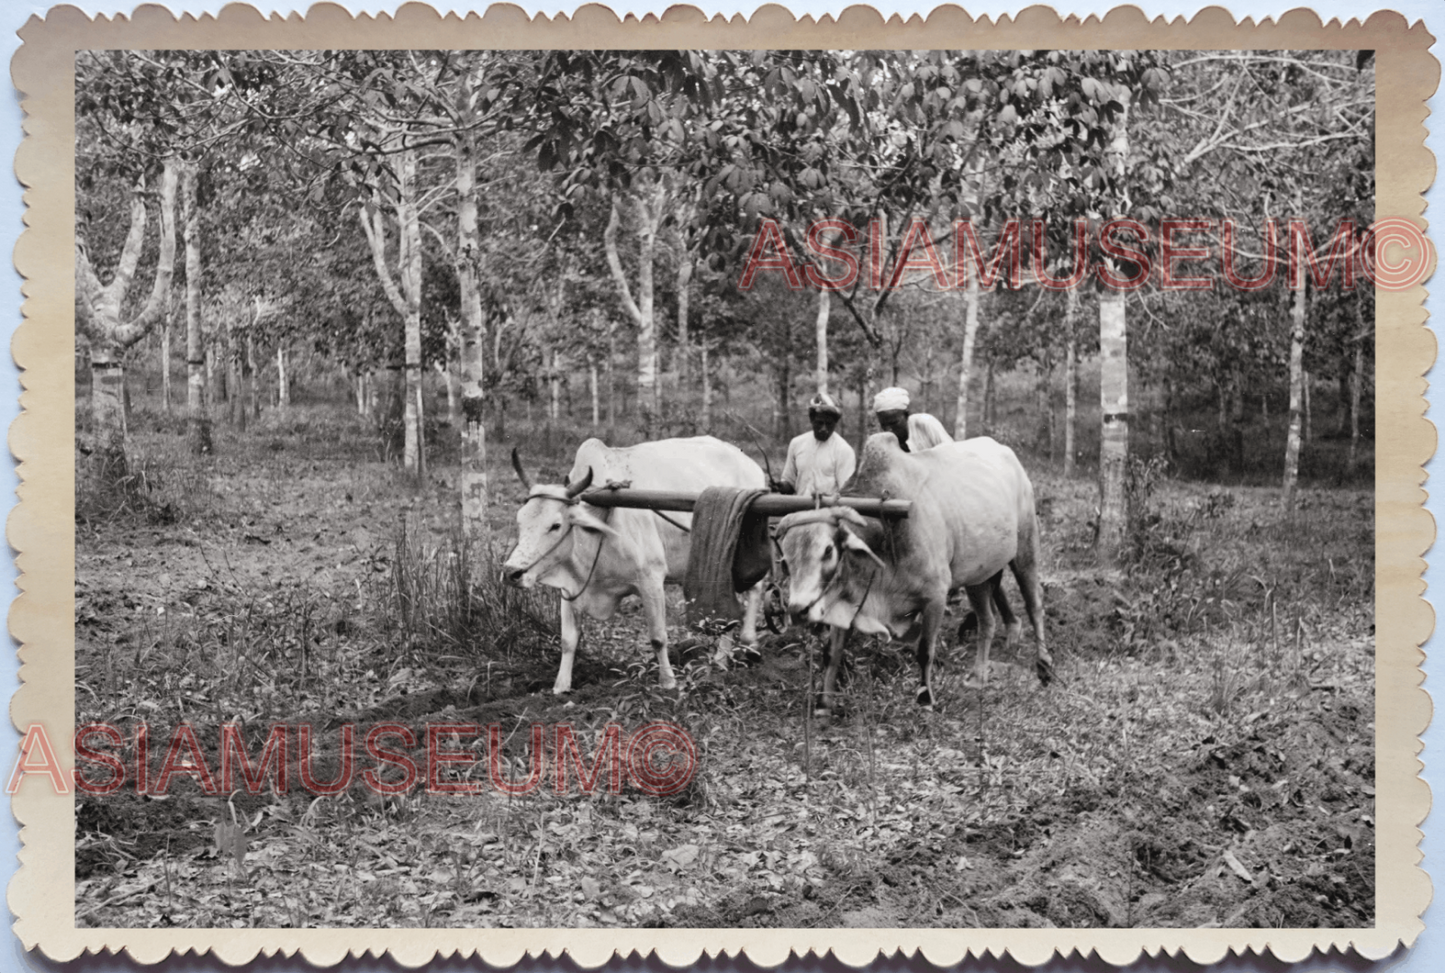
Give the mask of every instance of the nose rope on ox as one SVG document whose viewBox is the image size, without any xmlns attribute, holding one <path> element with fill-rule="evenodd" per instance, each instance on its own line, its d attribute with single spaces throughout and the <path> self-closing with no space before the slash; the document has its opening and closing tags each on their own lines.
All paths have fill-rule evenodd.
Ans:
<svg viewBox="0 0 1445 973">
<path fill-rule="evenodd" d="M 606 538 L 599 537 L 597 550 L 587 576 L 582 585 L 575 594 L 568 595 L 564 588 L 558 587 L 559 594 L 566 601 L 573 602 L 581 596 L 590 584 L 600 558 L 600 553 Z M 563 542 L 571 535 L 575 527 L 569 523 L 567 531 L 550 547 L 541 555 L 525 568 L 521 570 L 520 575 L 524 575 L 546 559 Z M 574 501 L 566 501 L 570 506 L 578 502 Z M 549 499 L 559 499 L 554 497 L 545 497 Z"/>
<path fill-rule="evenodd" d="M 552 487 L 534 487 L 523 470 L 518 452 L 515 446 L 511 454 L 512 465 L 522 483 L 529 491 L 528 500 L 536 498 L 555 500 L 571 507 L 580 503 L 579 496 L 592 484 L 593 472 L 590 467 L 585 477 L 575 486 L 564 486 L 565 497 L 551 493 Z M 576 593 L 569 596 L 559 584 L 558 590 L 561 597 L 570 603 L 580 598 L 590 584 L 600 558 L 600 554 L 606 538 L 599 536 L 597 550 L 587 576 Z M 567 530 L 541 555 L 519 573 L 519 578 L 540 564 L 570 536 L 575 527 L 569 520 Z"/>
<path fill-rule="evenodd" d="M 869 581 L 848 625 L 847 629 L 851 630 L 863 608 L 879 571 L 879 567 L 875 565 L 871 570 Z M 824 586 L 818 597 L 806 606 L 805 611 L 810 609 L 825 598 L 833 585 L 832 581 Z M 778 553 L 781 557 L 783 553 L 777 536 L 775 534 L 772 539 Z M 786 558 L 784 557 L 783 562 L 786 566 Z"/>
</svg>

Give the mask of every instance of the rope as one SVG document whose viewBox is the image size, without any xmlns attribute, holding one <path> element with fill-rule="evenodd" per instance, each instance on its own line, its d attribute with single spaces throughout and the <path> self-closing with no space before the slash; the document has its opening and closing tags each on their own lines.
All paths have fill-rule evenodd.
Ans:
<svg viewBox="0 0 1445 973">
<path fill-rule="evenodd" d="M 691 528 L 679 523 L 658 510 L 651 510 L 655 515 L 663 520 L 686 533 L 691 533 Z"/>
<path fill-rule="evenodd" d="M 575 594 L 570 596 L 559 585 L 559 592 L 562 598 L 570 603 L 573 602 L 583 594 L 589 585 L 595 571 L 605 539 L 599 536 L 597 550 L 591 567 L 587 576 L 582 585 Z"/>
<path fill-rule="evenodd" d="M 580 598 L 590 584 L 600 558 L 600 554 L 606 538 L 599 537 L 597 550 L 587 576 L 582 585 L 575 594 L 569 596 L 559 584 L 558 590 L 562 598 L 570 603 Z M 572 535 L 575 526 L 569 522 L 568 529 L 545 551 L 527 567 L 523 569 L 523 573 L 530 570 L 544 560 L 566 540 Z M 576 505 L 578 501 L 574 500 L 562 501 L 570 505 Z M 559 499 L 552 497 L 546 497 L 550 499 Z"/>
</svg>

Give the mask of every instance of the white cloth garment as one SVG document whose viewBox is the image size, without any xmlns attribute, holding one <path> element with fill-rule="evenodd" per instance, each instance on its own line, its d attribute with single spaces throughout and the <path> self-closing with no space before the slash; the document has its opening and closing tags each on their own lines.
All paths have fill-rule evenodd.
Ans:
<svg viewBox="0 0 1445 973">
<path fill-rule="evenodd" d="M 835 433 L 820 443 L 810 430 L 793 438 L 790 443 L 781 479 L 794 487 L 797 495 L 824 496 L 839 493 L 856 470 L 856 453 L 843 437 Z"/>
<path fill-rule="evenodd" d="M 908 451 L 917 452 L 954 440 L 938 419 L 928 413 L 916 413 L 908 415 Z"/>
</svg>

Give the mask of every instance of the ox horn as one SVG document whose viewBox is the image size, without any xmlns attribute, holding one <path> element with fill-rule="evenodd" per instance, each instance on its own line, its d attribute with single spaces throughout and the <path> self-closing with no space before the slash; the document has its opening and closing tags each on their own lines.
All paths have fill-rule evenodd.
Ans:
<svg viewBox="0 0 1445 973">
<path fill-rule="evenodd" d="M 593 479 L 593 469 L 589 467 L 586 474 L 575 486 L 569 485 L 566 489 L 567 495 L 569 499 L 573 499 L 577 497 L 589 488 Z"/>
<path fill-rule="evenodd" d="M 525 489 L 530 492 L 532 485 L 524 470 L 520 460 L 517 447 L 514 446 L 511 452 L 511 462 L 514 469 Z"/>
</svg>

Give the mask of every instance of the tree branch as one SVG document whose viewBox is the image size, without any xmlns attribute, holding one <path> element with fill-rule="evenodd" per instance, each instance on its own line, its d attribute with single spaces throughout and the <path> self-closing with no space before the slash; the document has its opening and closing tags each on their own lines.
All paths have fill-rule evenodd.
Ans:
<svg viewBox="0 0 1445 973">
<path fill-rule="evenodd" d="M 640 326 L 643 322 L 643 316 L 630 291 L 618 253 L 616 240 L 620 217 L 616 193 L 613 193 L 609 221 L 604 232 L 604 246 L 609 268 L 625 308 L 634 321 Z"/>
<path fill-rule="evenodd" d="M 374 267 L 386 295 L 398 314 L 405 320 L 407 313 L 407 306 L 385 263 L 385 234 L 383 217 L 379 203 L 379 192 L 373 190 L 373 207 L 375 226 L 369 221 L 365 206 L 359 209 L 358 216 L 373 256 Z"/>
<path fill-rule="evenodd" d="M 144 307 L 131 322 L 117 327 L 114 339 L 123 347 L 128 347 L 145 335 L 164 311 L 169 300 L 173 273 L 176 244 L 175 200 L 180 164 L 178 157 L 172 156 L 167 159 L 163 170 L 160 203 L 161 236 L 156 271 L 151 293 Z"/>
</svg>

